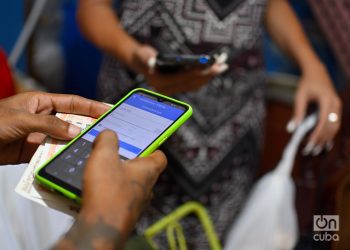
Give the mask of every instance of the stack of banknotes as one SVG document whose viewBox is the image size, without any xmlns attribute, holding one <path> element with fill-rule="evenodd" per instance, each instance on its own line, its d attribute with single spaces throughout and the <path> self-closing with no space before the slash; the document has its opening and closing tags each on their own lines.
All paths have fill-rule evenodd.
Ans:
<svg viewBox="0 0 350 250">
<path fill-rule="evenodd" d="M 22 196 L 46 207 L 49 207 L 75 217 L 79 210 L 79 206 L 74 202 L 58 194 L 44 188 L 35 182 L 35 171 L 41 166 L 63 147 L 69 142 L 65 141 L 61 141 L 47 137 L 43 143 L 39 147 L 33 156 L 28 166 L 16 187 L 15 191 Z M 78 115 L 57 113 L 56 116 L 81 128 L 84 129 L 93 123 L 95 120 L 94 118 Z"/>
</svg>

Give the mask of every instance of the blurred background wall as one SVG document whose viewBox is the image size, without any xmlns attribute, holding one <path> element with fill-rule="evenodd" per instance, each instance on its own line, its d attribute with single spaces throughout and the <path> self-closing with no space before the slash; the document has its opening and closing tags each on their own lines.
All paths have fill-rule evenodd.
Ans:
<svg viewBox="0 0 350 250">
<path fill-rule="evenodd" d="M 5 50 L 7 54 L 9 54 L 22 27 L 24 18 L 24 2 L 21 0 L 12 0 L 10 1 L 3 1 L 0 5 L 0 46 Z M 25 62 L 23 57 L 18 66 L 23 70 L 25 69 Z"/>
<path fill-rule="evenodd" d="M 19 69 L 26 72 L 44 85 L 49 91 L 73 93 L 82 95 L 91 98 L 95 98 L 96 82 L 98 75 L 99 67 L 102 57 L 101 53 L 82 37 L 78 29 L 76 22 L 75 14 L 77 2 L 76 0 L 50 0 L 47 3 L 39 24 L 26 52 L 26 57 L 22 57 L 21 62 L 17 65 Z M 337 89 L 341 89 L 343 85 L 343 78 L 333 54 L 317 24 L 309 7 L 307 1 L 291 0 L 292 5 L 296 11 L 314 46 L 319 55 L 326 64 L 336 85 Z M 0 47 L 4 48 L 8 54 L 11 50 L 22 26 L 26 16 L 31 8 L 34 0 L 13 0 L 11 1 L 3 1 L 0 7 Z M 271 74 L 280 73 L 292 75 L 300 74 L 295 66 L 271 41 L 268 35 L 264 34 L 264 47 L 265 63 L 267 71 Z"/>
</svg>

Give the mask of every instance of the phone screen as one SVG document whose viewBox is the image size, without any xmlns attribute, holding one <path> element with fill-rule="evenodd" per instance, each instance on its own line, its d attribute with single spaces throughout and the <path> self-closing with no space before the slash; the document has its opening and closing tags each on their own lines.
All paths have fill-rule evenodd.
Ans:
<svg viewBox="0 0 350 250">
<path fill-rule="evenodd" d="M 116 107 L 106 116 L 87 131 L 46 166 L 41 173 L 45 177 L 51 176 L 60 184 L 64 186 L 67 184 L 75 189 L 76 193 L 82 189 L 82 175 L 85 164 L 90 154 L 93 141 L 102 130 L 109 129 L 115 131 L 119 139 L 119 152 L 121 159 L 126 160 L 136 158 L 169 127 L 186 112 L 187 106 L 183 105 L 155 96 L 146 92 L 138 91 L 128 97 L 126 100 Z"/>
</svg>

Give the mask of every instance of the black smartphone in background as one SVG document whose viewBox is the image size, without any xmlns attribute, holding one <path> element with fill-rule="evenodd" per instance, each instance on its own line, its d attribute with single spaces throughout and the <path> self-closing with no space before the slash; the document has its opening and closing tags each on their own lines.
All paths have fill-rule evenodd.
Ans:
<svg viewBox="0 0 350 250">
<path fill-rule="evenodd" d="M 190 55 L 168 54 L 164 54 L 162 53 L 157 55 L 156 62 L 156 68 L 159 72 L 164 73 L 176 73 L 187 69 L 198 68 L 203 69 L 207 68 L 211 66 L 215 63 L 215 59 L 212 56 L 208 55 Z"/>
</svg>

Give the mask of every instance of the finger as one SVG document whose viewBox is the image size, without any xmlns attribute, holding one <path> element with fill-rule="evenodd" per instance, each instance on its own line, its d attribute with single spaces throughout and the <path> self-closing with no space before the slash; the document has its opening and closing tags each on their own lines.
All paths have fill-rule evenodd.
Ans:
<svg viewBox="0 0 350 250">
<path fill-rule="evenodd" d="M 156 62 L 156 57 L 150 57 L 147 62 L 148 67 L 149 69 L 148 73 L 150 74 L 154 74 L 155 70 Z"/>
<path fill-rule="evenodd" d="M 332 141 L 338 132 L 340 128 L 340 122 L 336 122 L 336 123 L 331 122 L 327 119 L 326 129 L 326 133 L 324 133 L 323 140 L 324 144 L 325 144 L 330 141 Z"/>
<path fill-rule="evenodd" d="M 156 172 L 161 173 L 165 168 L 167 164 L 167 159 L 163 152 L 159 150 L 157 150 L 150 155 L 146 157 L 139 157 L 129 161 L 129 163 L 133 165 L 138 168 L 139 167 L 145 169 L 157 170 L 156 171 Z"/>
<path fill-rule="evenodd" d="M 321 100 L 319 103 L 319 116 L 318 123 L 314 131 L 311 133 L 309 141 L 314 143 L 316 145 L 324 146 L 325 140 L 323 138 L 327 137 L 328 130 L 327 132 L 328 115 L 330 111 L 329 109 L 331 106 L 330 107 L 330 102 L 327 100 Z"/>
<path fill-rule="evenodd" d="M 105 130 L 98 135 L 94 141 L 91 153 L 86 165 L 85 172 L 90 172 L 86 175 L 91 175 L 93 172 L 94 174 L 96 169 L 100 174 L 109 170 L 109 169 L 116 170 L 117 163 L 119 162 L 119 155 L 118 150 L 119 146 L 117 134 L 110 130 Z M 103 166 L 104 171 L 99 171 Z"/>
<path fill-rule="evenodd" d="M 319 104 L 320 108 L 320 116 L 318 124 L 314 131 L 310 136 L 309 141 L 313 141 L 318 146 L 313 149 L 311 153 L 314 155 L 319 155 L 319 148 L 321 147 L 327 151 L 329 151 L 330 145 L 329 147 L 329 143 L 333 140 L 338 131 L 339 131 L 341 122 L 340 121 L 341 112 L 342 107 L 339 98 L 332 98 L 332 101 L 329 101 L 329 99 L 324 100 Z M 329 120 L 329 115 L 332 111 L 338 115 L 338 120 L 334 121 Z"/>
<path fill-rule="evenodd" d="M 323 143 L 322 145 L 318 145 L 314 147 L 313 151 L 311 152 L 312 156 L 317 156 L 323 151 L 324 147 Z"/>
<path fill-rule="evenodd" d="M 152 74 L 154 73 L 154 69 L 156 62 L 156 57 L 158 52 L 152 47 L 147 45 L 144 45 L 137 49 L 136 48 L 135 54 L 137 67 L 138 68 L 143 72 L 144 71 L 149 73 L 147 74 Z"/>
<path fill-rule="evenodd" d="M 215 56 L 214 54 L 214 57 L 217 64 L 223 64 L 227 62 L 228 58 L 228 54 L 226 52 L 222 52 L 221 54 Z"/>
<path fill-rule="evenodd" d="M 325 150 L 327 150 L 327 144 L 329 136 L 328 133 L 329 135 L 329 131 L 327 130 L 328 132 L 326 133 L 321 134 L 319 138 L 317 143 L 318 143 L 313 149 L 310 153 L 311 154 L 314 156 L 318 156 L 319 154 Z"/>
<path fill-rule="evenodd" d="M 162 151 L 158 150 L 157 150 L 147 157 L 149 160 L 153 161 L 154 165 L 154 169 L 155 167 L 159 172 L 160 173 L 164 171 L 167 165 L 167 159 L 165 155 Z"/>
<path fill-rule="evenodd" d="M 330 141 L 326 143 L 325 149 L 328 153 L 329 152 L 334 148 L 334 142 L 332 141 Z"/>
<path fill-rule="evenodd" d="M 116 133 L 114 131 L 110 130 L 104 130 L 97 136 L 93 143 L 93 151 L 109 152 L 118 152 L 119 146 L 118 138 Z"/>
<path fill-rule="evenodd" d="M 131 167 L 137 170 L 137 171 L 141 170 L 148 173 L 150 178 L 151 178 L 153 183 L 154 183 L 156 179 L 157 179 L 161 172 L 163 172 L 167 164 L 167 159 L 163 152 L 159 150 L 158 150 L 146 157 L 142 157 L 136 158 L 128 162 L 128 168 Z M 144 176 L 142 177 L 146 177 L 148 176 Z"/>
<path fill-rule="evenodd" d="M 142 47 L 139 52 L 138 51 L 142 63 L 145 65 L 148 65 L 149 59 L 152 58 L 156 58 L 157 54 L 158 54 L 157 50 L 150 46 L 146 45 L 142 46 Z"/>
<path fill-rule="evenodd" d="M 334 98 L 332 102 L 332 104 L 327 115 L 327 128 L 326 128 L 328 133 L 326 134 L 324 139 L 325 143 L 327 143 L 333 140 L 340 128 L 341 124 L 342 105 L 340 99 L 338 98 Z"/>
<path fill-rule="evenodd" d="M 84 115 L 96 118 L 100 116 L 104 113 L 110 109 L 110 107 L 100 102 L 88 99 L 75 95 L 53 94 L 44 94 L 50 99 L 52 107 L 54 111 L 59 112 L 75 114 Z"/>
<path fill-rule="evenodd" d="M 115 178 L 121 165 L 118 152 L 118 141 L 117 137 L 115 133 L 111 131 L 102 131 L 96 138 L 93 144 L 93 147 L 84 169 L 83 180 L 83 197 L 85 205 L 90 203 L 91 200 L 93 204 L 95 199 L 99 199 L 104 192 L 108 192 L 108 188 L 110 188 L 110 185 L 115 183 Z"/>
<path fill-rule="evenodd" d="M 228 70 L 229 67 L 228 64 L 215 64 L 210 67 L 206 69 L 200 71 L 200 75 L 206 76 L 210 76 L 213 77 L 217 75 L 221 74 Z"/>
<path fill-rule="evenodd" d="M 52 115 L 42 115 L 26 113 L 27 114 L 21 114 L 21 123 L 19 126 L 23 130 L 25 135 L 35 132 L 43 133 L 57 139 L 61 139 L 66 140 L 71 139 L 77 136 L 81 132 L 80 128 L 74 125 L 64 121 Z"/>
<path fill-rule="evenodd" d="M 297 93 L 295 100 L 294 109 L 294 114 L 292 120 L 288 123 L 287 128 L 288 132 L 293 132 L 300 124 L 303 120 L 305 116 L 306 111 L 308 102 L 307 96 L 303 93 Z"/>
<path fill-rule="evenodd" d="M 19 163 L 20 162 L 29 162 L 32 157 L 40 145 L 44 140 L 46 137 L 47 136 L 41 133 L 30 133 L 25 142 L 22 146 L 21 154 Z"/>
</svg>

